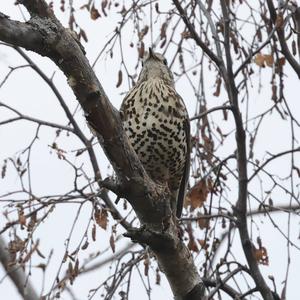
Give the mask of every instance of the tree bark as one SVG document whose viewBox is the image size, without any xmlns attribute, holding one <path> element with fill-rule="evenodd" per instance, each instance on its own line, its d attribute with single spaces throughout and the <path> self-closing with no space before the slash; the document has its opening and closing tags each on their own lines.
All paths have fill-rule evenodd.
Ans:
<svg viewBox="0 0 300 300">
<path fill-rule="evenodd" d="M 169 192 L 161 189 L 150 179 L 128 141 L 123 129 L 119 113 L 111 104 L 100 83 L 96 77 L 86 57 L 83 49 L 79 42 L 69 30 L 63 27 L 43 0 L 24 0 L 19 2 L 25 6 L 31 15 L 31 19 L 26 24 L 10 20 L 7 16 L 0 14 L 0 40 L 15 46 L 20 46 L 50 58 L 64 73 L 72 89 L 85 113 L 86 119 L 97 135 L 98 139 L 117 175 L 117 180 L 103 180 L 102 186 L 108 188 L 120 196 L 127 198 L 133 207 L 142 224 L 141 228 L 128 231 L 127 236 L 140 243 L 149 245 L 157 257 L 160 267 L 166 275 L 176 300 L 190 299 L 202 299 L 204 295 L 204 286 L 189 251 L 179 236 L 176 222 L 170 216 Z"/>
</svg>

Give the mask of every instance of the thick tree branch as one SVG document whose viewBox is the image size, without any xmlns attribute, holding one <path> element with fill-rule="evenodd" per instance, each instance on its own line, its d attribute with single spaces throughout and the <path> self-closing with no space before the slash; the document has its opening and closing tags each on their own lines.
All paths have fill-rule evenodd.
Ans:
<svg viewBox="0 0 300 300">
<path fill-rule="evenodd" d="M 6 244 L 4 240 L 0 235 L 0 260 L 8 275 L 15 285 L 17 287 L 18 291 L 23 298 L 25 300 L 38 300 L 40 299 L 29 280 L 27 278 L 25 272 L 24 272 L 22 267 L 17 265 L 12 266 L 8 265 L 10 264 L 10 255 L 7 249 L 7 248 Z"/>
<path fill-rule="evenodd" d="M 42 38 L 39 32 L 35 30 L 32 25 L 26 23 L 22 23 L 17 21 L 10 20 L 9 17 L 1 13 L 0 14 L 0 24 L 1 40 L 6 42 L 10 44 L 16 44 L 26 49 L 31 49 L 33 45 L 37 48 L 42 47 Z"/>
<path fill-rule="evenodd" d="M 135 238 L 139 241 L 148 244 L 154 252 L 162 269 L 166 275 L 176 299 L 180 300 L 185 299 L 201 299 L 203 295 L 203 284 L 195 266 L 191 254 L 179 237 L 177 227 L 173 219 L 168 216 L 170 212 L 169 197 L 169 192 L 159 187 L 149 178 L 129 142 L 123 128 L 119 113 L 111 104 L 101 85 L 95 75 L 85 55 L 79 42 L 70 31 L 65 29 L 56 18 L 43 0 L 24 0 L 20 2 L 25 5 L 30 12 L 32 17 L 26 24 L 29 32 L 35 32 L 35 43 L 29 44 L 24 42 L 24 36 L 18 34 L 18 29 L 24 24 L 18 23 L 17 29 L 13 21 L 6 18 L 0 18 L 0 40 L 11 43 L 16 46 L 22 46 L 26 45 L 27 49 L 31 50 L 48 57 L 64 72 L 72 89 L 85 113 L 86 118 L 89 124 L 95 131 L 101 144 L 117 175 L 117 184 L 121 195 L 125 195 L 135 210 L 141 222 L 146 227 L 141 229 L 141 235 Z M 14 32 L 8 27 L 14 26 Z"/>
<path fill-rule="evenodd" d="M 84 134 L 80 128 L 73 115 L 69 109 L 62 96 L 50 78 L 49 79 L 46 75 L 39 67 L 25 52 L 18 47 L 14 47 L 15 50 L 28 62 L 30 66 L 45 82 L 50 88 L 55 95 L 58 100 L 68 119 L 70 123 L 74 129 L 74 133 L 82 142 L 86 146 L 90 159 L 96 180 L 100 190 L 101 186 L 100 182 L 102 179 L 99 166 L 96 157 L 95 153 L 90 141 Z M 103 199 L 111 213 L 114 218 L 115 219 L 120 222 L 123 227 L 127 230 L 131 227 L 124 219 L 111 200 L 108 195 L 108 191 L 102 188 L 101 198 Z"/>
<path fill-rule="evenodd" d="M 25 6 L 32 17 L 37 16 L 44 18 L 45 18 L 49 17 L 50 18 L 54 16 L 53 12 L 49 7 L 45 1 L 35 0 L 17 0 L 17 3 L 22 4 Z"/>
</svg>

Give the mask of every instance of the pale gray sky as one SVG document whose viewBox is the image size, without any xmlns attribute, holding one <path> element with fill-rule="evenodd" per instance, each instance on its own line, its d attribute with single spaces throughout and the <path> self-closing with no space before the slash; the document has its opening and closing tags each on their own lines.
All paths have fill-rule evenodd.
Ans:
<svg viewBox="0 0 300 300">
<path fill-rule="evenodd" d="M 24 68 L 14 72 L 12 76 L 0 90 L 0 101 L 7 103 L 25 114 L 38 118 L 66 125 L 66 118 L 55 97 L 46 84 L 30 68 Z M 56 153 L 49 148 L 55 137 L 55 131 L 42 127 L 39 135 L 40 139 L 33 148 L 32 173 L 33 190 L 37 195 L 62 193 L 72 189 L 74 172 L 66 162 L 58 159 Z M 40 227 L 36 235 L 41 238 L 43 255 L 48 256 L 52 248 L 55 249 L 46 274 L 45 292 L 49 289 L 54 281 L 59 265 L 64 253 L 64 242 L 68 235 L 79 205 L 59 205 Z M 281 283 L 285 277 L 287 257 L 286 242 L 266 217 L 261 216 L 255 219 L 264 243 L 268 250 L 270 259 L 270 266 L 260 266 L 264 276 L 273 275 L 280 291 L 282 287 Z M 274 113 L 264 121 L 264 128 L 257 137 L 256 157 L 262 160 L 266 156 L 266 152 L 276 153 L 290 148 L 290 133 L 289 122 L 282 123 L 278 115 Z M 114 29 L 117 18 L 113 14 L 108 18 L 101 18 L 96 21 L 89 21 L 86 10 L 82 10 L 76 15 L 88 34 L 89 42 L 84 45 L 91 64 Z M 9 156 L 20 151 L 29 144 L 35 133 L 34 129 L 36 125 L 24 121 L 0 127 L 0 138 L 1 144 L 0 163 Z M 117 46 L 113 59 L 102 60 L 95 66 L 95 71 L 114 106 L 119 108 L 123 97 L 122 93 L 128 90 L 127 79 L 123 78 L 122 88 L 116 89 L 117 73 L 120 67 Z M 64 77 L 50 60 L 29 52 L 31 57 L 49 77 L 55 71 L 54 82 L 71 109 L 75 109 L 77 103 Z M 253 87 L 249 92 L 253 95 L 249 113 L 254 115 L 270 106 L 270 72 L 264 72 L 262 80 L 262 92 L 258 95 L 257 74 L 252 77 Z M 88 291 L 104 280 L 114 270 L 107 267 L 76 279 L 73 289 L 79 299 L 87 299 Z M 294 110 L 294 117 L 300 120 L 299 99 L 299 81 L 289 67 L 285 69 L 289 79 L 286 82 L 285 91 L 289 104 Z M 291 247 L 291 268 L 289 278 L 287 299 L 297 300 L 300 262 L 299 251 Z M 12 49 L 0 46 L 0 81 L 4 78 L 9 66 L 13 67 L 24 64 L 24 60 Z M 177 83 L 177 89 L 184 99 L 191 116 L 194 112 L 195 97 L 185 78 Z M 84 206 L 77 223 L 75 233 L 70 242 L 75 244 L 81 238 L 90 217 L 90 207 Z M 6 299 L 21 299 L 8 278 L 3 279 L 4 271 L 0 266 L 0 294 Z M 90 244 L 87 252 L 107 249 L 111 230 L 107 232 L 97 228 L 98 241 Z M 215 75 L 207 71 L 208 89 L 207 98 L 209 107 L 220 105 L 226 101 L 224 97 L 217 98 L 213 96 Z M 18 184 L 18 178 L 10 168 L 6 178 L 0 181 L 0 194 L 13 190 Z M 170 289 L 162 275 L 162 286 L 152 285 L 153 290 L 152 299 L 172 299 Z M 14 1 L 6 1 L 0 7 L 0 11 L 16 19 L 22 20 L 22 16 L 17 6 L 13 5 Z M 128 29 L 128 35 L 123 36 L 123 41 L 126 46 L 124 54 L 132 69 L 135 65 L 136 57 L 128 46 L 133 35 Z M 144 289 L 137 273 L 133 277 L 134 281 L 129 299 L 140 299 Z M 67 151 L 80 146 L 79 140 L 72 137 L 65 138 L 63 133 L 57 142 Z M 281 176 L 288 175 L 289 157 L 283 157 L 270 166 L 270 170 L 281 170 Z M 98 157 L 103 175 L 113 173 L 108 167 L 108 161 L 99 149 Z M 42 280 L 42 271 L 34 270 L 31 279 L 36 289 L 40 291 Z M 234 134 L 221 149 L 224 158 L 234 150 Z M 238 238 L 236 238 L 233 247 L 234 253 L 238 260 L 245 263 Z M 287 218 L 277 214 L 273 219 L 285 233 L 287 225 Z M 292 218 L 291 227 L 296 229 L 291 231 L 292 239 L 296 240 L 299 233 L 299 220 Z M 76 116 L 85 132 L 90 133 L 80 110 Z M 234 128 L 232 120 L 228 122 L 222 122 L 222 132 L 228 132 Z M 288 196 L 278 191 L 276 203 L 288 203 Z M 90 168 L 85 156 L 79 156 L 75 161 L 83 163 L 90 173 Z M 232 193 L 227 197 L 234 202 L 237 186 L 232 186 Z M 222 113 L 217 112 L 212 115 L 216 122 L 222 121 Z M 6 110 L 0 108 L 0 121 L 9 115 Z M 58 12 L 58 17 L 66 24 L 66 16 Z M 251 185 L 259 189 L 259 181 L 254 179 Z M 40 258 L 34 255 L 34 264 L 41 262 Z M 82 260 L 87 254 L 83 251 L 79 254 Z M 300 130 L 296 127 L 296 136 L 300 137 Z M 0 229 L 4 224 L 4 219 L 0 218 Z M 70 299 L 66 292 L 61 299 Z M 107 250 L 107 255 L 111 255 L 111 250 Z M 156 276 L 154 270 L 150 276 Z M 148 15 L 144 17 L 146 24 Z M 254 237 L 256 231 L 253 225 Z M 270 287 L 271 282 L 266 279 Z M 169 0 L 163 4 L 168 5 Z"/>
</svg>

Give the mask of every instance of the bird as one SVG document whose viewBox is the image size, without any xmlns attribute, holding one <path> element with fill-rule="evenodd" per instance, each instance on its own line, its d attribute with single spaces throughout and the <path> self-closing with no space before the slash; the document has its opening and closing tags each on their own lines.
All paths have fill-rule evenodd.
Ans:
<svg viewBox="0 0 300 300">
<path fill-rule="evenodd" d="M 142 63 L 142 69 L 139 75 L 136 85 L 131 88 L 125 97 L 121 105 L 120 112 L 125 132 L 130 142 L 145 170 L 150 177 L 155 183 L 163 186 L 167 186 L 170 192 L 170 205 L 173 215 L 180 219 L 182 212 L 186 188 L 189 176 L 190 158 L 190 126 L 188 113 L 183 100 L 180 95 L 176 92 L 173 74 L 167 64 L 167 60 L 159 53 L 154 52 L 150 47 L 148 53 Z"/>
</svg>

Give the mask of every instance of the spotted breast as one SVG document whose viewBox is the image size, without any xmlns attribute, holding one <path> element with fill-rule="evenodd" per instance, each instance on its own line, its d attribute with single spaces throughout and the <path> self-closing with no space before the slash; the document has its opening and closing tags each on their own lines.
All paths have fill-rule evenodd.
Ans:
<svg viewBox="0 0 300 300">
<path fill-rule="evenodd" d="M 175 90 L 173 77 L 163 56 L 158 53 L 154 53 L 150 47 L 149 53 L 144 61 L 142 70 L 137 83 L 129 92 L 122 103 L 121 109 L 124 127 L 130 141 L 140 160 L 149 176 L 157 183 L 163 185 L 167 185 L 171 193 L 171 208 L 178 218 L 181 215 L 187 180 L 189 175 L 190 151 L 190 130 L 188 114 L 186 108 L 182 99 Z"/>
</svg>

